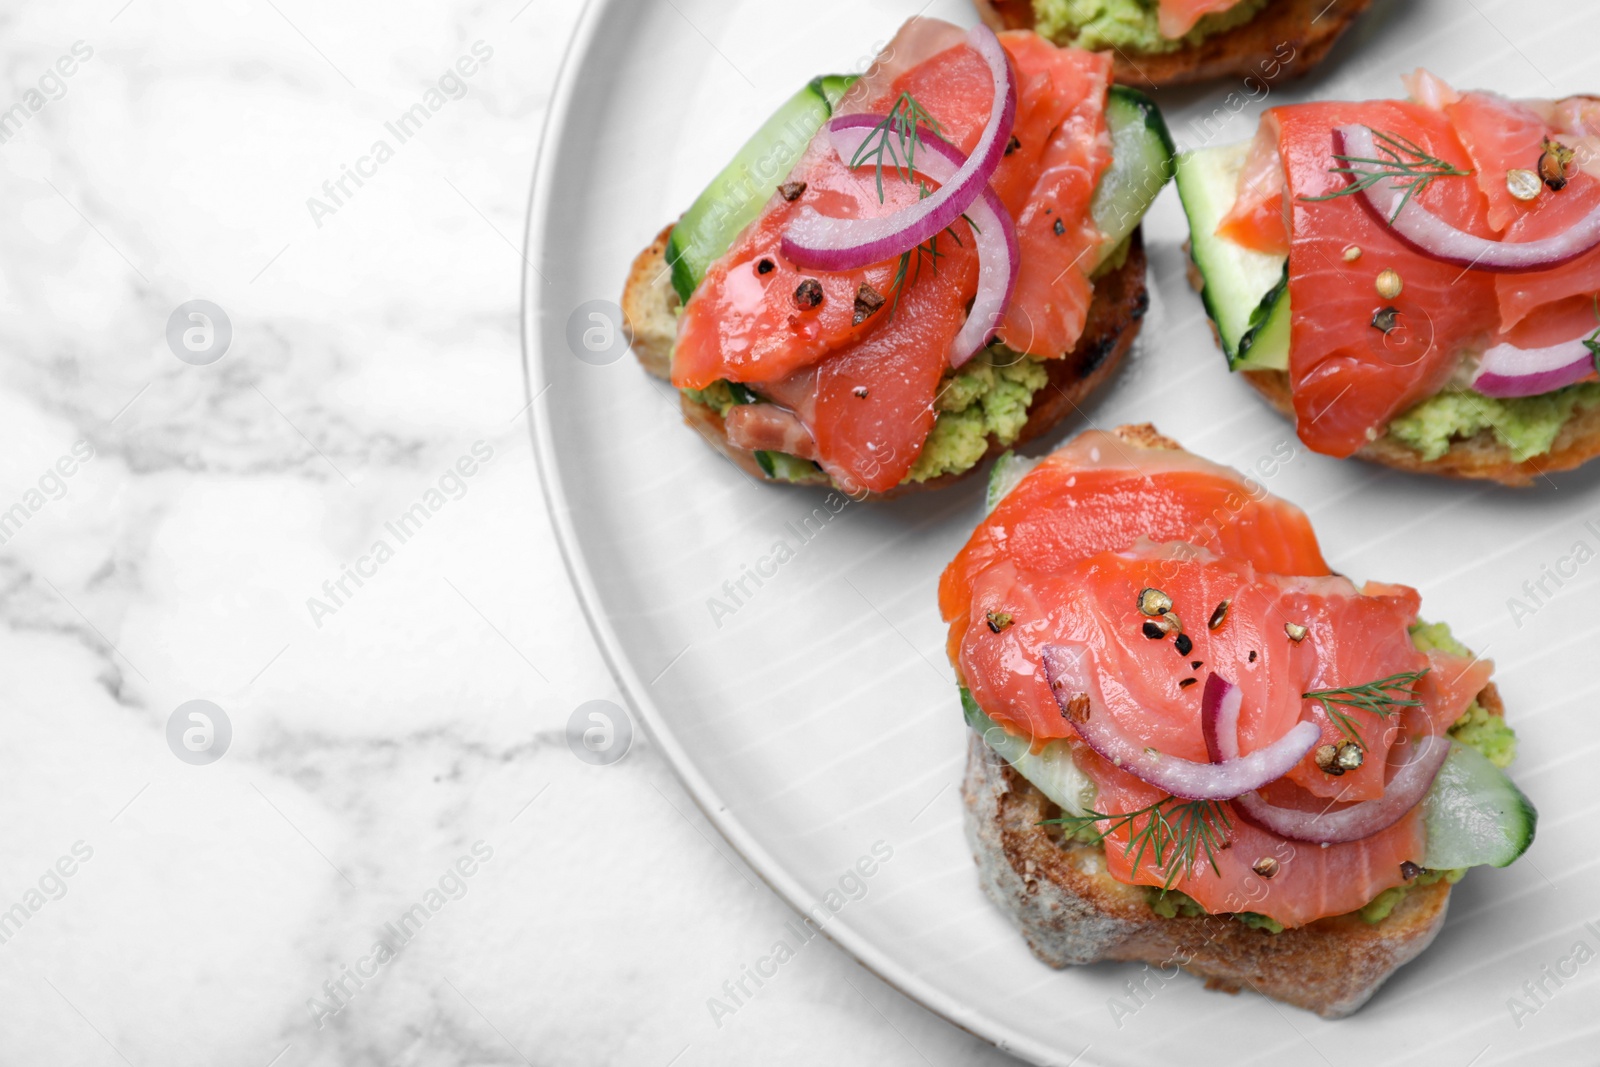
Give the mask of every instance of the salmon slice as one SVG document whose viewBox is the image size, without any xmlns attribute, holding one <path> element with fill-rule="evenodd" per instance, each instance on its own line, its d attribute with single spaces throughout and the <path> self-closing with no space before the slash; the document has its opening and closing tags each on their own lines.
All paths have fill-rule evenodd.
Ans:
<svg viewBox="0 0 1600 1067">
<path fill-rule="evenodd" d="M 1166 38 L 1175 40 L 1184 36 L 1205 16 L 1226 11 L 1236 6 L 1241 0 L 1160 0 L 1158 11 L 1158 24 L 1161 35 Z"/>
<path fill-rule="evenodd" d="M 1056 49 L 1033 34 L 1006 35 L 1007 41 L 1016 40 L 1019 73 L 1026 68 L 1039 99 L 1049 101 L 1048 116 L 1055 124 L 1037 123 L 1031 137 L 1044 143 L 1023 203 L 1012 205 L 1020 251 L 1019 278 L 998 336 L 1013 350 L 1053 359 L 1070 352 L 1083 332 L 1094 291 L 1090 278 L 1104 239 L 1088 214 L 1094 191 L 1111 158 L 1104 108 L 1111 72 L 1110 54 Z"/>
<path fill-rule="evenodd" d="M 776 194 L 725 255 L 712 266 L 681 314 L 671 380 L 681 388 L 702 388 L 721 378 L 750 384 L 758 393 L 791 409 L 813 439 L 817 460 L 846 491 L 892 489 L 909 473 L 936 418 L 935 400 L 952 344 L 978 286 L 973 234 L 964 219 L 937 237 L 937 259 L 918 254 L 903 272 L 899 258 L 852 272 L 801 271 L 780 253 L 781 234 L 804 204 L 834 217 L 877 217 L 908 207 L 937 182 L 907 181 L 886 167 L 881 201 L 874 168 L 850 169 L 835 153 L 824 131 L 809 147 L 788 179 L 807 187 L 792 203 Z M 1102 237 L 1088 219 L 1088 204 L 1110 157 L 1103 116 L 1110 71 L 1109 57 L 1051 45 L 1030 32 L 1000 35 L 1018 77 L 1018 105 L 1012 143 L 990 183 L 1017 221 L 1021 254 L 1013 312 L 1027 327 L 1018 348 L 1057 358 L 1071 351 L 1083 331 L 1092 292 L 1089 276 Z M 913 19 L 839 106 L 841 112 L 886 115 L 907 92 L 939 123 L 939 135 L 966 153 L 980 140 L 993 98 L 992 75 L 982 58 L 944 24 Z M 863 318 L 854 312 L 862 284 L 885 298 L 883 308 Z M 796 302 L 797 289 L 809 279 L 821 285 L 822 299 L 814 308 Z M 1009 317 L 1001 335 L 1017 333 Z"/>
<path fill-rule="evenodd" d="M 1015 221 L 1020 251 L 1018 281 L 999 337 L 1015 350 L 1047 358 L 1060 357 L 1072 349 L 1083 330 L 1093 290 L 1089 279 L 1103 237 L 1088 218 L 1089 203 L 1111 156 L 1103 112 L 1112 69 L 1109 55 L 1056 47 L 1029 31 L 1000 34 L 1018 78 L 1018 108 L 1010 147 L 990 183 Z M 912 95 L 941 122 L 943 136 L 964 152 L 970 152 L 980 139 L 992 94 L 992 76 L 980 57 L 969 48 L 954 46 L 915 66 L 896 79 L 872 109 L 884 113 L 902 91 Z"/>
<path fill-rule="evenodd" d="M 1543 189 L 1533 201 L 1520 201 L 1511 196 L 1504 176 L 1512 169 L 1536 171 L 1546 138 L 1568 144 L 1587 133 L 1600 112 L 1594 101 L 1581 98 L 1551 104 L 1508 100 L 1489 93 L 1469 92 L 1445 110 L 1476 167 L 1478 184 L 1489 204 L 1489 222 L 1509 242 L 1535 241 L 1565 231 L 1600 205 L 1600 178 L 1576 167 L 1561 190 Z M 1502 331 L 1512 331 L 1534 312 L 1576 297 L 1590 298 L 1600 287 L 1600 249 L 1557 268 L 1535 272 L 1501 275 L 1494 278 Z M 1592 326 L 1559 339 L 1564 341 L 1593 331 Z"/>
<path fill-rule="evenodd" d="M 1214 671 L 1241 688 L 1239 743 L 1244 755 L 1265 748 L 1303 720 L 1318 724 L 1324 744 L 1340 744 L 1356 731 L 1366 759 L 1338 777 L 1317 767 L 1313 752 L 1264 792 L 1273 804 L 1319 810 L 1383 797 L 1399 730 L 1443 734 L 1486 683 L 1492 665 L 1436 651 L 1424 654 L 1409 639 L 1421 598 L 1407 586 L 1371 583 L 1359 589 L 1343 576 L 1329 575 L 1303 513 L 1263 493 L 1245 497 L 1242 477 L 1182 452 L 1139 449 L 1099 431 L 1081 435 L 1030 473 L 980 526 L 941 579 L 941 610 L 950 627 L 950 653 L 963 683 L 994 721 L 1039 745 L 1057 737 L 1070 740 L 1074 758 L 1099 789 L 1095 810 L 1112 815 L 1137 811 L 1165 798 L 1165 793 L 1103 760 L 1080 741 L 1045 679 L 1040 656 L 1045 645 L 1085 644 L 1094 658 L 1101 702 L 1093 711 L 1163 756 L 1208 761 L 1200 714 L 1204 681 Z M 1257 911 L 1289 926 L 1360 908 L 1385 888 L 1405 882 L 1400 864 L 1422 858 L 1421 824 L 1414 813 L 1378 835 L 1324 850 L 1295 844 L 1232 817 L 1231 847 L 1216 854 L 1220 875 L 1203 862 L 1186 871 L 1161 871 L 1149 860 L 1134 870 L 1125 829 L 1107 840 L 1107 867 L 1122 881 L 1160 886 L 1177 872 L 1175 886 L 1212 911 Z M 1418 704 L 1379 714 L 1328 698 L 1329 706 L 1307 693 L 1361 686 L 1398 676 Z M 1145 588 L 1163 591 L 1181 622 L 1182 646 L 1174 633 L 1148 633 L 1139 595 Z M 1217 524 L 1207 510 L 1221 483 L 1237 494 L 1227 523 Z M 1280 863 L 1269 893 L 1251 867 L 1266 856 Z"/>
<path fill-rule="evenodd" d="M 966 318 L 966 300 L 977 287 L 978 261 L 969 238 L 965 247 L 952 246 L 935 267 L 923 267 L 923 276 L 903 294 L 891 320 L 817 365 L 812 427 L 821 464 L 846 492 L 884 492 L 903 481 L 920 452 L 936 418 L 934 401 L 947 364 L 948 351 Z"/>
<path fill-rule="evenodd" d="M 1229 468 L 1176 449 L 1152 449 L 1129 444 L 1112 433 L 1087 430 L 1049 456 L 1001 501 L 944 571 L 938 589 L 944 620 L 953 624 L 969 615 L 971 582 L 978 573 L 998 561 L 1012 560 L 1046 573 L 1089 555 L 1126 548 L 1142 537 L 1158 541 L 1181 540 L 1250 562 L 1269 573 L 1323 575 L 1329 573 L 1308 519 L 1298 507 L 1268 495 L 1262 487 Z"/>
<path fill-rule="evenodd" d="M 1279 126 L 1274 113 L 1268 112 L 1262 119 L 1239 176 L 1237 199 L 1216 227 L 1216 234 L 1244 247 L 1265 254 L 1287 256 L 1290 248 L 1290 218 L 1286 196 L 1287 180 L 1279 153 Z"/>
<path fill-rule="evenodd" d="M 1516 275 L 1504 274 L 1495 278 L 1501 322 L 1504 329 L 1514 328 L 1528 316 L 1542 307 L 1577 296 L 1590 301 L 1600 288 L 1600 247 L 1564 265 L 1536 273 Z M 1600 206 L 1600 179 L 1580 170 L 1573 174 L 1565 188 L 1558 193 L 1547 190 L 1539 196 L 1539 210 L 1526 212 L 1509 226 L 1507 234 L 1508 241 L 1534 241 L 1561 233 Z"/>
<path fill-rule="evenodd" d="M 1412 139 L 1432 155 L 1466 171 L 1473 164 L 1444 112 L 1404 101 L 1355 103 L 1315 103 L 1275 109 L 1280 127 L 1279 150 L 1284 162 L 1292 208 L 1292 237 L 1289 256 L 1291 324 L 1290 375 L 1299 437 L 1315 451 L 1345 458 L 1382 433 L 1392 418 L 1443 387 L 1464 349 L 1486 347 L 1498 328 L 1494 276 L 1438 262 L 1403 245 L 1352 196 L 1312 201 L 1346 187 L 1345 179 L 1333 172 L 1331 129 L 1355 122 Z M 1462 229 L 1493 240 L 1485 200 L 1472 178 L 1458 177 L 1433 181 L 1418 197 L 1431 211 Z M 1379 297 L 1374 286 L 1378 273 L 1392 267 L 1403 278 L 1403 292 L 1391 301 Z M 1373 325 L 1375 313 L 1387 306 L 1397 310 L 1396 327 L 1386 332 Z M 1359 260 L 1345 261 L 1343 251 L 1353 244 L 1363 250 Z"/>
<path fill-rule="evenodd" d="M 852 172 L 827 144 L 812 143 L 790 178 L 806 184 L 805 194 L 791 203 L 776 193 L 765 210 L 710 267 L 681 314 L 672 365 L 672 383 L 679 388 L 703 388 L 720 379 L 750 381 L 777 378 L 811 364 L 876 326 L 871 318 L 856 323 L 854 309 L 860 286 L 865 284 L 881 295 L 892 295 L 896 264 L 890 261 L 855 271 L 829 272 L 798 269 L 779 250 L 783 233 L 803 204 L 836 217 L 877 217 L 915 204 L 918 188 L 894 178 L 884 182 L 884 201 L 880 203 L 871 171 Z M 821 301 L 813 308 L 796 299 L 797 289 L 807 281 L 821 285 Z"/>
<path fill-rule="evenodd" d="M 1498 233 L 1503 233 L 1516 220 L 1534 210 L 1535 202 L 1518 201 L 1509 191 L 1505 175 L 1510 168 L 1536 170 L 1543 140 L 1550 131 L 1543 119 L 1525 104 L 1483 92 L 1468 92 L 1444 109 L 1472 162 L 1477 184 L 1488 202 L 1488 223 Z"/>
<path fill-rule="evenodd" d="M 1191 897 L 1209 912 L 1251 912 L 1268 916 L 1286 927 L 1296 927 L 1329 916 L 1345 914 L 1361 908 L 1386 889 L 1406 883 L 1401 865 L 1421 861 L 1426 841 L 1420 811 L 1414 810 L 1385 830 L 1361 840 L 1324 847 L 1286 839 L 1242 821 L 1228 804 L 1229 821 L 1225 831 L 1230 847 L 1212 852 L 1217 871 L 1203 853 L 1170 887 Z M 1073 744 L 1074 759 L 1098 787 L 1097 809 L 1110 812 L 1136 811 L 1163 798 L 1161 791 L 1114 767 L 1080 744 Z M 1132 830 L 1118 830 L 1106 839 L 1107 872 L 1122 882 L 1150 886 L 1166 886 L 1166 875 L 1149 857 L 1135 870 L 1129 845 L 1131 834 L 1144 827 L 1142 821 Z M 1267 858 L 1279 864 L 1270 881 L 1259 876 L 1254 868 Z M 1284 804 L 1284 797 L 1272 796 L 1274 803 Z"/>
</svg>

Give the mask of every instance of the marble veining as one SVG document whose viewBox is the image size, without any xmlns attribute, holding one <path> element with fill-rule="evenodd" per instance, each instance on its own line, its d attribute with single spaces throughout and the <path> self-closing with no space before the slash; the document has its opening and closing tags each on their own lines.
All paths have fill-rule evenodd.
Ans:
<svg viewBox="0 0 1600 1067">
<path fill-rule="evenodd" d="M 708 826 L 645 738 L 617 765 L 587 766 L 566 747 L 565 721 L 582 702 L 618 697 L 582 622 L 544 518 L 525 422 L 518 334 L 520 244 L 538 129 L 577 5 L 534 0 L 311 4 L 301 0 L 110 0 L 90 4 L 17 6 L 3 14 L 1 111 L 20 102 L 24 119 L 0 130 L 0 613 L 0 688 L 7 729 L 0 756 L 0 945 L 0 1062 L 15 1064 L 669 1064 L 775 1062 L 975 1063 L 1005 1058 L 888 990 L 822 938 L 719 1027 L 706 1002 L 781 935 L 791 915 Z M 180 358 L 168 339 L 168 317 L 192 299 L 221 307 L 232 335 L 219 359 Z M 221 724 L 169 718 L 193 699 L 214 704 L 232 733 L 220 758 L 202 763 Z"/>
</svg>

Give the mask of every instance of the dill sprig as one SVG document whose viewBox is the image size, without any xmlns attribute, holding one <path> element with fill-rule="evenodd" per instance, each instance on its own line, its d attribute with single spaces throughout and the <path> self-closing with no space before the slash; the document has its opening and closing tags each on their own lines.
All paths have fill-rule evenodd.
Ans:
<svg viewBox="0 0 1600 1067">
<path fill-rule="evenodd" d="M 1181 801 L 1171 796 L 1134 811 L 1114 815 L 1092 811 L 1083 816 L 1064 816 L 1058 819 L 1044 820 L 1041 824 L 1062 825 L 1072 835 L 1106 821 L 1105 827 L 1095 829 L 1088 843 L 1099 844 L 1118 831 L 1128 828 L 1130 835 L 1123 851 L 1137 871 L 1147 855 L 1151 855 L 1164 880 L 1162 890 L 1170 890 L 1181 876 L 1194 869 L 1202 853 L 1214 872 L 1221 876 L 1214 853 L 1225 848 L 1231 823 L 1227 810 L 1221 802 L 1202 800 Z M 1141 819 L 1145 820 L 1141 826 L 1134 826 Z"/>
<path fill-rule="evenodd" d="M 927 241 L 900 255 L 892 285 L 894 297 L 885 321 L 892 321 L 909 276 L 912 282 L 919 278 L 923 262 L 928 262 L 937 274 L 939 259 L 946 255 L 938 247 L 940 234 L 936 234 Z M 964 243 L 952 224 L 943 231 L 955 241 L 958 247 L 964 247 Z M 919 183 L 919 199 L 926 199 L 932 192 L 926 183 Z M 979 228 L 964 214 L 960 217 L 967 221 L 975 232 Z M 912 258 L 915 257 L 916 273 L 911 275 Z"/>
<path fill-rule="evenodd" d="M 1431 154 L 1411 140 L 1395 133 L 1368 127 L 1377 143 L 1377 149 L 1383 158 L 1364 157 L 1335 154 L 1332 158 L 1345 165 L 1331 168 L 1330 173 L 1350 176 L 1356 179 L 1352 184 L 1324 196 L 1299 198 L 1306 201 L 1325 201 L 1362 192 L 1386 179 L 1393 179 L 1407 190 L 1388 220 L 1392 224 L 1408 202 L 1438 178 L 1470 176 L 1474 171 L 1461 169 Z M 1378 167 L 1373 171 L 1362 167 Z"/>
<path fill-rule="evenodd" d="M 851 169 L 873 162 L 878 197 L 881 204 L 885 197 L 883 178 L 886 163 L 899 173 L 903 181 L 909 182 L 915 170 L 915 155 L 924 132 L 942 140 L 942 125 L 908 92 L 902 92 L 882 121 L 876 125 L 862 142 L 850 161 Z"/>
<path fill-rule="evenodd" d="M 1401 672 L 1362 685 L 1315 690 L 1303 693 L 1302 698 L 1316 700 L 1344 735 L 1363 749 L 1367 747 L 1356 723 L 1340 706 L 1370 713 L 1385 719 L 1401 708 L 1421 706 L 1422 702 L 1414 696 L 1414 686 L 1430 669 L 1413 672 Z"/>
<path fill-rule="evenodd" d="M 1591 354 L 1591 360 L 1597 372 L 1600 372 L 1600 327 L 1580 342 Z M 1596 295 L 1595 300 L 1595 312 L 1597 320 L 1600 320 L 1600 295 Z"/>
</svg>

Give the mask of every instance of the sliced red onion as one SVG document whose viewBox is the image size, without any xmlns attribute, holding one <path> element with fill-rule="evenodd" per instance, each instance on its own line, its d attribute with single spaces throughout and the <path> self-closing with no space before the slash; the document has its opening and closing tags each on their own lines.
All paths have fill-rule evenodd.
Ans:
<svg viewBox="0 0 1600 1067">
<path fill-rule="evenodd" d="M 1516 273 L 1550 269 L 1570 261 L 1600 245 L 1600 206 L 1562 233 L 1538 241 L 1508 242 L 1487 239 L 1468 233 L 1443 220 L 1413 198 L 1400 210 L 1407 186 L 1386 176 L 1357 194 L 1364 206 L 1403 242 L 1420 253 L 1444 262 L 1487 272 Z M 1333 129 L 1334 154 L 1362 160 L 1380 159 L 1372 129 L 1361 125 L 1347 125 Z M 1359 174 L 1344 175 L 1352 185 L 1359 179 Z M 1348 163 L 1357 170 L 1362 164 Z"/>
<path fill-rule="evenodd" d="M 1339 810 L 1309 811 L 1274 806 L 1253 791 L 1232 798 L 1233 807 L 1246 821 L 1288 839 L 1314 843 L 1337 844 L 1370 837 L 1396 823 L 1423 800 L 1450 751 L 1449 738 L 1435 734 L 1426 734 L 1407 742 L 1407 757 L 1388 781 L 1382 798 L 1352 804 Z M 1202 728 L 1210 757 L 1221 767 L 1238 758 L 1238 718 L 1243 695 L 1238 687 L 1213 672 L 1208 678 L 1202 697 Z M 1304 721 L 1299 726 L 1314 725 Z"/>
<path fill-rule="evenodd" d="M 1016 285 L 1021 260 L 1013 220 L 992 187 L 984 183 L 979 195 L 965 211 L 972 223 L 979 262 L 978 288 L 966 321 L 952 343 L 949 355 L 950 366 L 958 368 L 984 347 L 1004 318 Z M 930 136 L 924 139 L 916 160 L 918 172 L 942 185 L 953 179 L 967 159 L 957 148 Z M 848 163 L 881 118 L 871 115 L 851 115 L 834 119 L 829 125 L 829 139 L 840 157 Z"/>
<path fill-rule="evenodd" d="M 1595 370 L 1595 355 L 1581 338 L 1546 348 L 1523 349 L 1507 344 L 1496 345 L 1485 352 L 1471 384 L 1472 389 L 1486 396 L 1504 398 L 1532 396 L 1562 388 L 1582 380 Z"/>
<path fill-rule="evenodd" d="M 1083 739 L 1097 753 L 1120 768 L 1177 797 L 1195 800 L 1226 800 L 1246 794 L 1282 777 L 1320 740 L 1320 730 L 1311 722 L 1301 722 L 1272 744 L 1247 756 L 1210 763 L 1200 763 L 1152 751 L 1121 732 L 1104 708 L 1088 648 L 1080 643 L 1048 645 L 1040 650 L 1046 678 L 1063 714 Z"/>
<path fill-rule="evenodd" d="M 784 234 L 781 246 L 783 255 L 798 266 L 833 271 L 854 270 L 901 255 L 934 236 L 955 221 L 977 199 L 1000 163 L 1015 120 L 1017 93 L 1015 76 L 1004 48 L 990 29 L 980 25 L 969 31 L 966 42 L 986 60 L 993 75 L 995 93 L 990 115 L 977 146 L 955 175 L 939 191 L 898 212 L 881 217 L 849 219 L 823 216 L 808 205 L 802 207 Z M 923 146 L 936 140 L 928 137 Z"/>
</svg>

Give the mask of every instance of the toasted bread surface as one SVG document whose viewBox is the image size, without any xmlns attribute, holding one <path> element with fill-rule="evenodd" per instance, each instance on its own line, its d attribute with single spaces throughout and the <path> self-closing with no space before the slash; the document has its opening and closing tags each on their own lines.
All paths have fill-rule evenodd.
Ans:
<svg viewBox="0 0 1600 1067">
<path fill-rule="evenodd" d="M 1033 398 L 1028 419 L 1016 441 L 1004 445 L 992 437 L 984 457 L 966 471 L 948 474 L 919 483 L 905 483 L 870 498 L 881 499 L 946 486 L 982 468 L 989 459 L 1044 434 L 1069 415 L 1114 372 L 1131 347 L 1149 305 L 1141 231 L 1135 229 L 1123 264 L 1097 278 L 1085 328 L 1075 348 L 1063 357 L 1044 361 L 1049 381 Z M 660 378 L 669 379 L 679 299 L 671 284 L 665 254 L 670 225 L 633 261 L 622 299 L 625 325 L 632 347 L 645 369 Z M 684 420 L 750 476 L 770 481 L 752 452 L 734 446 L 728 439 L 723 420 L 715 409 L 681 395 Z"/>
<path fill-rule="evenodd" d="M 965 829 L 985 893 L 1004 912 L 1039 959 L 1056 968 L 1108 960 L 1149 963 L 1151 972 L 1134 984 L 1149 988 L 1177 978 L 1179 968 L 1206 980 L 1207 987 L 1233 993 L 1247 989 L 1331 1018 L 1343 1017 L 1358 1009 L 1397 968 L 1422 953 L 1443 925 L 1451 886 L 1445 881 L 1410 889 L 1388 917 L 1373 925 L 1354 915 L 1332 917 L 1274 934 L 1219 915 L 1162 917 L 1150 910 L 1148 889 L 1119 882 L 1106 873 L 1103 847 L 1065 840 L 1057 828 L 1038 824 L 1061 815 L 1061 811 L 972 732 L 963 787 Z"/>
<path fill-rule="evenodd" d="M 1276 0 L 1252 20 L 1240 26 L 1207 37 L 1198 44 L 1167 53 L 1115 53 L 1112 64 L 1115 81 L 1135 87 L 1156 88 L 1228 77 L 1253 77 L 1270 81 L 1302 76 L 1319 64 L 1349 25 L 1370 5 L 1371 0 Z M 994 29 L 1032 29 L 1035 23 L 1031 0 L 974 0 L 981 18 Z"/>
</svg>

